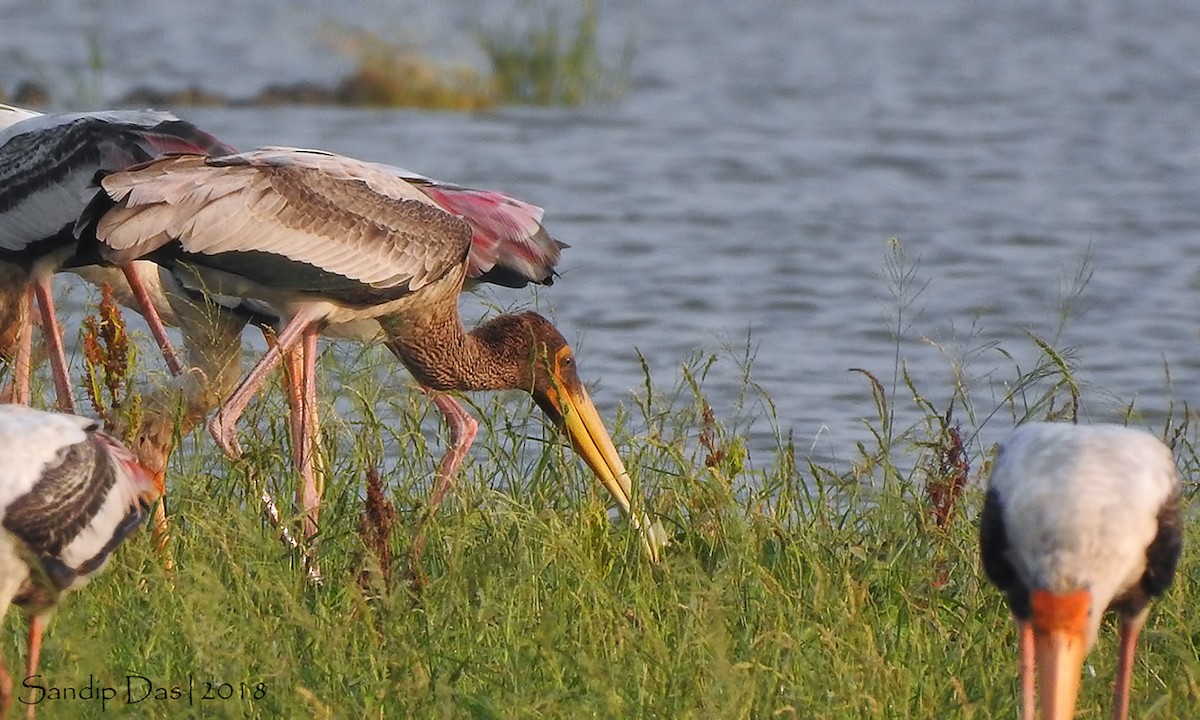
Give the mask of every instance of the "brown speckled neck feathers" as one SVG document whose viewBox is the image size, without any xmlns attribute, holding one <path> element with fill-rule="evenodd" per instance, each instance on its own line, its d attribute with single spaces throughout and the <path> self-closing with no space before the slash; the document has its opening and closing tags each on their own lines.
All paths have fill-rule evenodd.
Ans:
<svg viewBox="0 0 1200 720">
<path fill-rule="evenodd" d="M 465 331 L 456 313 L 431 324 L 423 322 L 416 333 L 412 325 L 404 325 L 404 332 L 393 334 L 388 319 L 380 319 L 392 339 L 386 344 L 422 384 L 432 389 L 450 391 L 508 390 L 517 389 L 529 392 L 533 389 L 534 364 L 540 351 L 544 356 L 550 343 L 561 342 L 561 337 L 549 322 L 534 312 L 500 315 L 480 325 L 469 333 Z"/>
</svg>

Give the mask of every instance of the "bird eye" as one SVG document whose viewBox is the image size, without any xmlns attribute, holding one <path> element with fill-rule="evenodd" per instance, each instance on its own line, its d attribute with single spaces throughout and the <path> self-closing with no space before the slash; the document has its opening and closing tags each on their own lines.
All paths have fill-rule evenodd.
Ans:
<svg viewBox="0 0 1200 720">
<path fill-rule="evenodd" d="M 570 347 L 565 345 L 558 348 L 554 355 L 552 369 L 553 372 L 557 373 L 570 370 L 573 371 L 575 362 L 573 352 Z"/>
</svg>

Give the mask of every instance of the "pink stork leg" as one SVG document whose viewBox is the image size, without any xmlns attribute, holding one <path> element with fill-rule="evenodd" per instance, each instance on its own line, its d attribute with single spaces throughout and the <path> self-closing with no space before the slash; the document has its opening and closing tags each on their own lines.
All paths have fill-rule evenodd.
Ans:
<svg viewBox="0 0 1200 720">
<path fill-rule="evenodd" d="M 289 422 L 288 431 L 293 443 L 293 449 L 292 456 L 294 465 L 298 468 L 301 464 L 298 446 L 295 439 L 301 433 L 298 425 L 299 411 L 302 402 L 300 386 L 303 369 L 303 362 L 302 351 L 293 347 L 283 354 L 284 365 L 281 384 L 286 396 L 289 408 Z M 267 327 L 262 327 L 262 333 L 269 349 L 278 346 L 278 336 Z"/>
<path fill-rule="evenodd" d="M 323 494 L 324 484 L 323 472 L 319 465 L 318 451 L 320 444 L 319 416 L 316 403 L 316 365 L 319 330 L 316 325 L 311 325 L 304 331 L 302 348 L 293 348 L 287 353 L 288 366 L 285 379 L 290 408 L 290 427 L 292 438 L 294 463 L 300 476 L 300 483 L 297 488 L 296 500 L 303 513 L 302 530 L 304 537 L 311 538 L 316 534 L 320 500 Z"/>
<path fill-rule="evenodd" d="M 5 664 L 0 659 L 0 717 L 7 718 L 11 706 L 12 698 L 12 681 Z"/>
<path fill-rule="evenodd" d="M 43 338 L 47 348 L 56 390 L 57 404 L 60 411 L 75 414 L 75 404 L 62 341 L 61 330 L 57 322 L 51 287 L 52 276 L 46 276 L 37 279 L 34 284 L 34 290 L 41 313 Z"/>
<path fill-rule="evenodd" d="M 1119 627 L 1118 667 L 1114 689 L 1112 719 L 1117 720 L 1127 720 L 1129 712 L 1130 696 L 1135 649 L 1137 639 L 1148 614 L 1144 611 L 1138 615 L 1131 618 L 1122 618 Z"/>
<path fill-rule="evenodd" d="M 435 515 L 451 486 L 461 464 L 474 441 L 478 428 L 478 421 L 466 411 L 462 404 L 449 394 L 423 388 L 446 419 L 451 435 L 451 446 L 441 461 L 434 486 L 430 494 L 428 505 L 419 523 L 413 544 L 412 551 L 414 562 L 422 555 L 425 542 L 424 526 Z"/>
<path fill-rule="evenodd" d="M 1021 683 L 1021 720 L 1035 720 L 1035 646 L 1032 622 L 1017 619 L 1019 639 L 1020 675 Z"/>
<path fill-rule="evenodd" d="M 39 661 L 45 620 L 43 616 L 35 614 L 29 617 L 28 638 L 27 642 L 26 679 L 30 678 L 36 674 Z M 36 704 L 30 703 L 27 709 L 27 717 L 32 719 L 35 715 Z"/>
<path fill-rule="evenodd" d="M 303 410 L 304 358 L 303 348 L 293 348 L 284 355 L 285 365 L 282 380 L 289 406 L 289 432 L 292 442 L 292 456 L 294 465 L 298 470 L 303 464 L 302 444 L 300 438 L 303 432 L 303 428 L 300 422 Z M 273 338 L 267 342 L 276 342 Z"/>
<path fill-rule="evenodd" d="M 430 495 L 430 513 L 435 512 L 447 493 L 462 462 L 473 443 L 478 429 L 478 421 L 469 414 L 459 401 L 447 393 L 423 389 L 431 398 L 436 406 L 444 415 L 451 433 L 451 446 L 440 464 L 437 481 Z"/>
<path fill-rule="evenodd" d="M 139 304 L 143 315 L 172 375 L 177 377 L 183 372 L 183 366 L 168 337 L 165 327 L 149 294 L 132 264 L 127 264 L 121 267 L 131 290 Z"/>
<path fill-rule="evenodd" d="M 240 458 L 242 451 L 236 435 L 236 423 L 253 397 L 268 376 L 280 362 L 284 353 L 299 341 L 304 331 L 320 317 L 317 311 L 301 311 L 289 321 L 277 341 L 250 371 L 209 422 L 208 428 L 218 445 L 227 456 L 233 459 Z"/>
<path fill-rule="evenodd" d="M 24 306 L 18 313 L 20 327 L 17 340 L 16 355 L 14 359 L 12 378 L 12 403 L 24 405 L 29 405 L 31 400 L 30 381 L 32 366 L 32 309 L 35 301 L 32 285 L 27 292 L 22 292 Z"/>
<path fill-rule="evenodd" d="M 320 333 L 314 325 L 304 332 L 302 348 L 293 347 L 285 355 L 286 366 L 283 375 L 283 383 L 289 406 L 289 432 L 292 442 L 292 458 L 300 478 L 296 493 L 296 501 L 304 514 L 302 527 L 304 538 L 310 538 L 316 534 L 320 499 L 323 494 L 323 473 L 318 465 L 319 457 L 314 449 L 319 447 L 319 418 L 316 409 L 316 383 L 315 376 L 316 342 Z M 277 342 L 272 338 L 268 338 L 268 343 Z"/>
</svg>

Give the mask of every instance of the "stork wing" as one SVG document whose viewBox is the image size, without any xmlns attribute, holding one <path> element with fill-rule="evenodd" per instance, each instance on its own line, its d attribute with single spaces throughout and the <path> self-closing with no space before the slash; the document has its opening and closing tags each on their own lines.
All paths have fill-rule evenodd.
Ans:
<svg viewBox="0 0 1200 720">
<path fill-rule="evenodd" d="M 85 441 L 89 431 L 95 428 L 95 422 L 79 416 L 43 412 L 19 405 L 0 405 L 0 453 L 6 469 L 0 475 L 0 508 L 5 507 L 15 499 L 29 492 L 41 477 L 41 469 L 56 462 L 66 447 Z"/>
<path fill-rule="evenodd" d="M 102 432 L 94 421 L 77 416 L 36 410 L 24 406 L 0 405 L 0 451 L 5 459 L 6 471 L 0 475 L 0 525 L 18 542 L 23 556 L 35 571 L 35 582 L 56 592 L 71 586 L 79 575 L 89 575 L 99 569 L 115 547 L 143 520 L 147 512 L 142 500 L 157 492 L 148 472 L 139 467 L 130 451 Z"/>
<path fill-rule="evenodd" d="M 29 549 L 38 556 L 59 556 L 70 542 L 83 532 L 99 512 L 116 480 L 116 471 L 98 439 L 89 436 L 83 441 L 62 447 L 54 459 L 43 467 L 39 478 L 30 490 L 10 503 L 4 511 L 3 527 L 22 540 Z"/>
<path fill-rule="evenodd" d="M 227 153 L 233 150 L 210 135 L 168 113 L 149 111 L 109 111 L 92 113 L 37 115 L 16 122 L 0 133 L 0 251 L 20 252 L 29 245 L 52 237 L 74 224 L 96 191 L 94 182 L 97 172 L 118 170 L 171 152 Z"/>
<path fill-rule="evenodd" d="M 513 287 L 522 287 L 529 283 L 552 284 L 562 249 L 569 246 L 550 236 L 542 224 L 544 209 L 498 191 L 476 189 L 439 181 L 398 167 L 378 164 L 376 166 L 410 183 L 432 199 L 439 207 L 466 220 L 473 230 L 467 273 L 470 279 Z"/>
<path fill-rule="evenodd" d="M 0 104 L 0 133 L 12 125 L 31 118 L 38 117 L 41 113 L 31 110 L 1 103 Z"/>
<path fill-rule="evenodd" d="M 473 234 L 468 266 L 468 276 L 483 281 L 513 287 L 523 287 L 529 282 L 552 285 L 555 267 L 566 244 L 551 237 L 540 222 L 544 212 L 541 208 L 499 192 L 439 184 L 417 185 L 446 210 L 461 216 L 472 226 Z"/>
<path fill-rule="evenodd" d="M 99 218 L 97 232 L 105 259 L 118 264 L 142 257 L 177 240 L 178 252 L 197 264 L 204 264 L 283 288 L 287 280 L 273 256 L 306 266 L 290 268 L 297 290 L 312 289 L 314 271 L 375 288 L 415 290 L 440 277 L 462 262 L 470 246 L 471 230 L 462 220 L 441 210 L 409 184 L 364 162 L 323 152 L 282 148 L 266 148 L 251 152 L 212 159 L 194 156 L 166 158 L 105 177 L 101 185 L 116 205 Z"/>
</svg>

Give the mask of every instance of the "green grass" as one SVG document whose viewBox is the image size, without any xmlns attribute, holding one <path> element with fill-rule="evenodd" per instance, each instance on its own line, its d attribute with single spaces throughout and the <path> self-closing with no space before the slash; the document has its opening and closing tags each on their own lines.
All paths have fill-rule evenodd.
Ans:
<svg viewBox="0 0 1200 720">
<path fill-rule="evenodd" d="M 629 527 L 609 522 L 605 493 L 521 397 L 477 396 L 480 437 L 456 489 L 430 527 L 420 593 L 411 590 L 408 548 L 443 442 L 435 411 L 421 395 L 407 391 L 380 349 L 326 352 L 326 378 L 339 372 L 348 406 L 335 416 L 326 391 L 326 447 L 332 472 L 319 542 L 324 584 L 315 588 L 259 513 L 259 482 L 285 501 L 292 487 L 278 391 L 243 422 L 247 460 L 231 465 L 202 437 L 188 441 L 173 461 L 170 493 L 175 571 L 164 571 L 144 531 L 120 549 L 107 572 L 67 600 L 49 628 L 41 673 L 59 688 L 94 683 L 119 688 L 112 707 L 146 717 L 488 718 L 633 717 L 688 718 L 988 718 L 1017 716 L 1016 635 L 1000 594 L 984 580 L 979 564 L 975 522 L 990 453 L 977 431 L 991 423 L 998 432 L 1018 418 L 1060 416 L 1087 400 L 1089 389 L 1075 381 L 1072 355 L 1033 337 L 1041 356 L 1033 368 L 1010 367 L 1003 397 L 961 381 L 968 374 L 953 360 L 949 389 L 907 375 L 899 342 L 895 368 L 864 369 L 864 398 L 874 398 L 876 415 L 864 420 L 874 435 L 845 466 L 822 466 L 797 453 L 782 427 L 772 458 L 747 456 L 744 425 L 724 423 L 705 397 L 705 377 L 729 359 L 702 355 L 686 363 L 682 382 L 662 389 L 650 377 L 609 424 L 649 506 L 675 536 L 660 565 L 650 566 Z M 1189 718 L 1200 703 L 1200 565 L 1188 546 L 1174 587 L 1153 607 L 1136 663 L 1132 717 Z M 1110 618 L 1086 664 L 1078 717 L 1106 719 L 1115 664 L 1115 626 Z M 926 488 L 954 470 L 946 449 L 957 429 L 972 483 L 943 528 L 934 523 Z M 397 514 L 384 548 L 365 541 L 359 524 L 366 474 L 377 469 Z M 1197 432 L 1187 409 L 1177 409 L 1151 428 L 1173 441 L 1194 505 Z M 148 700 L 126 709 L 123 689 L 130 673 L 164 686 L 195 684 L 194 702 Z M 897 329 L 906 327 L 915 266 L 897 250 L 886 269 L 898 298 Z M 45 701 L 43 717 L 100 717 L 99 701 Z M 23 624 L 9 619 L 2 645 L 15 677 Z M 746 368 L 741 408 L 771 407 Z M 231 699 L 200 700 L 208 682 L 235 693 Z M 914 408 L 921 420 L 901 427 L 897 410 Z M 927 399 L 934 394 L 951 398 L 942 408 Z"/>
<path fill-rule="evenodd" d="M 498 95 L 506 102 L 536 105 L 575 105 L 613 102 L 623 96 L 627 87 L 634 53 L 632 36 L 628 37 L 620 56 L 615 59 L 608 57 L 600 41 L 600 13 L 598 0 L 571 0 L 565 3 L 542 0 L 521 0 L 504 28 L 480 27 L 474 32 L 479 46 L 488 57 Z"/>
</svg>

